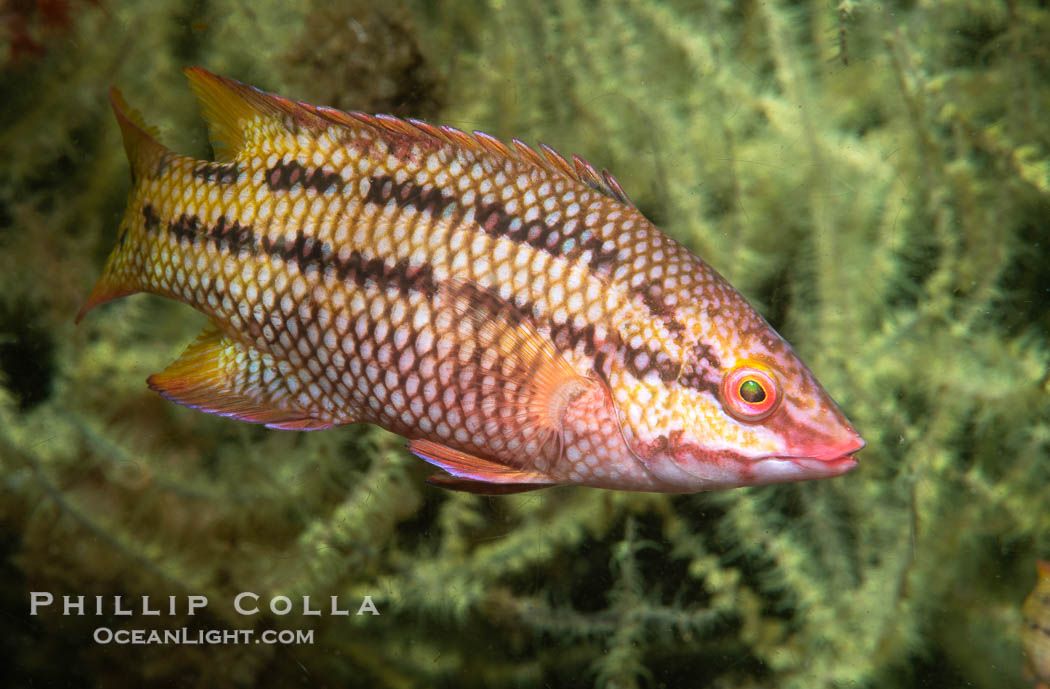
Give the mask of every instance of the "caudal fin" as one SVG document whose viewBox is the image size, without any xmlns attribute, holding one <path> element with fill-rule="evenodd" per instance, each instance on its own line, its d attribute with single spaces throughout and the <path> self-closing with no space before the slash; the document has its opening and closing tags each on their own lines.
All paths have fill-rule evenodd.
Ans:
<svg viewBox="0 0 1050 689">
<path fill-rule="evenodd" d="M 109 90 L 109 99 L 120 128 L 127 157 L 131 165 L 133 182 L 139 180 L 144 172 L 151 169 L 168 153 L 168 149 L 157 141 L 160 132 L 154 127 L 146 124 L 141 114 L 129 106 L 120 91 L 114 87 Z"/>
<path fill-rule="evenodd" d="M 169 151 L 156 140 L 157 130 L 145 123 L 139 112 L 129 107 L 122 95 L 116 88 L 110 88 L 109 98 L 122 134 L 124 147 L 130 165 L 133 190 L 129 199 L 134 199 L 136 195 L 134 189 L 146 176 L 153 173 Z M 85 303 L 76 316 L 77 323 L 94 307 L 117 298 L 140 291 L 138 277 L 128 258 L 134 242 L 128 239 L 134 235 L 132 223 L 138 222 L 137 215 L 130 206 L 119 228 L 118 243 L 107 259 L 103 272 Z"/>
</svg>

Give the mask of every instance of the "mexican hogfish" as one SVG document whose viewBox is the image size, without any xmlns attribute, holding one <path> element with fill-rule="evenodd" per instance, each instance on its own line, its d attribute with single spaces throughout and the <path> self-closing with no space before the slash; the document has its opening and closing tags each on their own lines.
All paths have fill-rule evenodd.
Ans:
<svg viewBox="0 0 1050 689">
<path fill-rule="evenodd" d="M 147 383 L 168 399 L 197 409 L 279 429 L 316 430 L 354 422 L 371 422 L 410 439 L 409 450 L 442 470 L 429 481 L 445 487 L 484 493 L 507 493 L 559 484 L 667 492 L 687 492 L 836 476 L 851 469 L 864 442 L 791 348 L 716 271 L 642 217 L 614 178 L 574 156 L 570 162 L 550 149 L 418 121 L 335 110 L 285 99 L 193 67 L 185 71 L 208 121 L 215 163 L 171 153 L 115 89 L 110 94 L 129 160 L 133 185 L 115 248 L 78 318 L 105 301 L 142 291 L 181 300 L 209 316 L 211 323 L 174 363 Z"/>
</svg>

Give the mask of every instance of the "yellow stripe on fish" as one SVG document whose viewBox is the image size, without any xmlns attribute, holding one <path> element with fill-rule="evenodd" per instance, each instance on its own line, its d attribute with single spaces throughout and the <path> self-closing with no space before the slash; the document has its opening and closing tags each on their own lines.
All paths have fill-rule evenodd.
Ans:
<svg viewBox="0 0 1050 689">
<path fill-rule="evenodd" d="M 168 151 L 114 88 L 110 94 L 132 170 L 133 186 L 116 245 L 77 320 L 97 304 L 141 290 L 177 299 L 205 313 L 213 321 L 181 357 L 148 384 L 168 399 L 202 410 L 283 429 L 310 430 L 357 422 L 371 422 L 409 438 L 411 451 L 442 469 L 430 482 L 473 492 L 513 492 L 562 483 L 675 493 L 835 476 L 851 469 L 863 441 L 789 346 L 718 273 L 642 217 L 614 178 L 574 156 L 570 162 L 545 146 L 507 145 L 483 133 L 309 105 L 267 93 L 192 67 L 185 71 L 207 119 L 216 162 L 200 161 Z"/>
</svg>

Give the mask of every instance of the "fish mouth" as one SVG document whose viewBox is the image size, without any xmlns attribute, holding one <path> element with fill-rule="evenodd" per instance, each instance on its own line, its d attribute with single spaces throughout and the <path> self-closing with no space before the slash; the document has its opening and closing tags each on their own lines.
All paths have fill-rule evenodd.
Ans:
<svg viewBox="0 0 1050 689">
<path fill-rule="evenodd" d="M 747 485 L 761 485 L 837 477 L 852 470 L 858 463 L 851 453 L 830 459 L 817 459 L 809 457 L 790 457 L 770 456 L 755 460 L 748 472 L 750 478 Z"/>
<path fill-rule="evenodd" d="M 776 476 L 782 481 L 802 480 L 816 478 L 828 478 L 845 474 L 857 466 L 858 462 L 854 455 L 865 447 L 865 442 L 857 433 L 851 432 L 848 438 L 842 443 L 795 455 L 773 455 L 756 459 L 756 474 L 764 476 L 768 479 Z"/>
<path fill-rule="evenodd" d="M 768 458 L 791 462 L 809 473 L 816 475 L 836 476 L 847 472 L 855 467 L 859 463 L 854 455 L 867 445 L 857 432 L 851 430 L 849 438 L 843 443 L 836 446 L 825 448 L 820 452 L 796 456 L 784 456 Z"/>
<path fill-rule="evenodd" d="M 783 458 L 802 468 L 811 474 L 817 474 L 829 476 L 837 476 L 852 470 L 858 463 L 855 457 L 851 454 L 831 459 L 797 458 Z"/>
</svg>

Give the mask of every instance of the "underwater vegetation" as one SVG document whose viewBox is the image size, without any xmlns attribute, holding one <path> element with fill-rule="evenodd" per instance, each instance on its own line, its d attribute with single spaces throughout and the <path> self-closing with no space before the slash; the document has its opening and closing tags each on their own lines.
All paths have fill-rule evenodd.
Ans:
<svg viewBox="0 0 1050 689">
<path fill-rule="evenodd" d="M 69 28 L 42 36 L 42 49 L 2 66 L 0 126 L 0 531 L 3 615 L 0 648 L 14 682 L 188 686 L 579 686 L 620 687 L 1024 687 L 1021 602 L 1035 584 L 1035 561 L 1050 558 L 1050 200 L 1050 9 L 1037 2 L 590 2 L 352 3 L 341 20 L 323 3 L 136 2 L 70 3 Z M 308 434 L 274 432 L 193 412 L 160 400 L 143 382 L 173 359 L 204 323 L 189 309 L 144 296 L 108 305 L 75 329 L 72 321 L 114 240 L 129 181 L 125 157 L 104 93 L 117 84 L 180 153 L 208 156 L 206 133 L 179 75 L 191 63 L 306 101 L 392 112 L 547 144 L 612 171 L 645 214 L 727 276 L 794 346 L 868 441 L 857 470 L 833 480 L 678 497 L 567 488 L 502 498 L 452 494 L 424 485 L 429 469 L 405 451 L 401 439 L 368 426 Z M 142 627 L 145 618 L 28 616 L 28 591 L 128 597 L 209 596 L 205 614 L 160 618 L 163 628 L 313 628 L 316 643 L 302 646 L 99 646 L 90 641 L 95 626 Z M 241 591 L 323 600 L 337 594 L 348 608 L 370 595 L 381 616 L 238 616 L 224 603 Z"/>
<path fill-rule="evenodd" d="M 1037 689 L 1046 689 L 1050 680 L 1050 563 L 1040 560 L 1037 565 L 1039 579 L 1037 585 L 1026 598 L 1022 606 L 1023 626 L 1021 633 L 1022 646 L 1026 660 L 1025 667 L 1025 678 L 1037 683 Z"/>
</svg>

